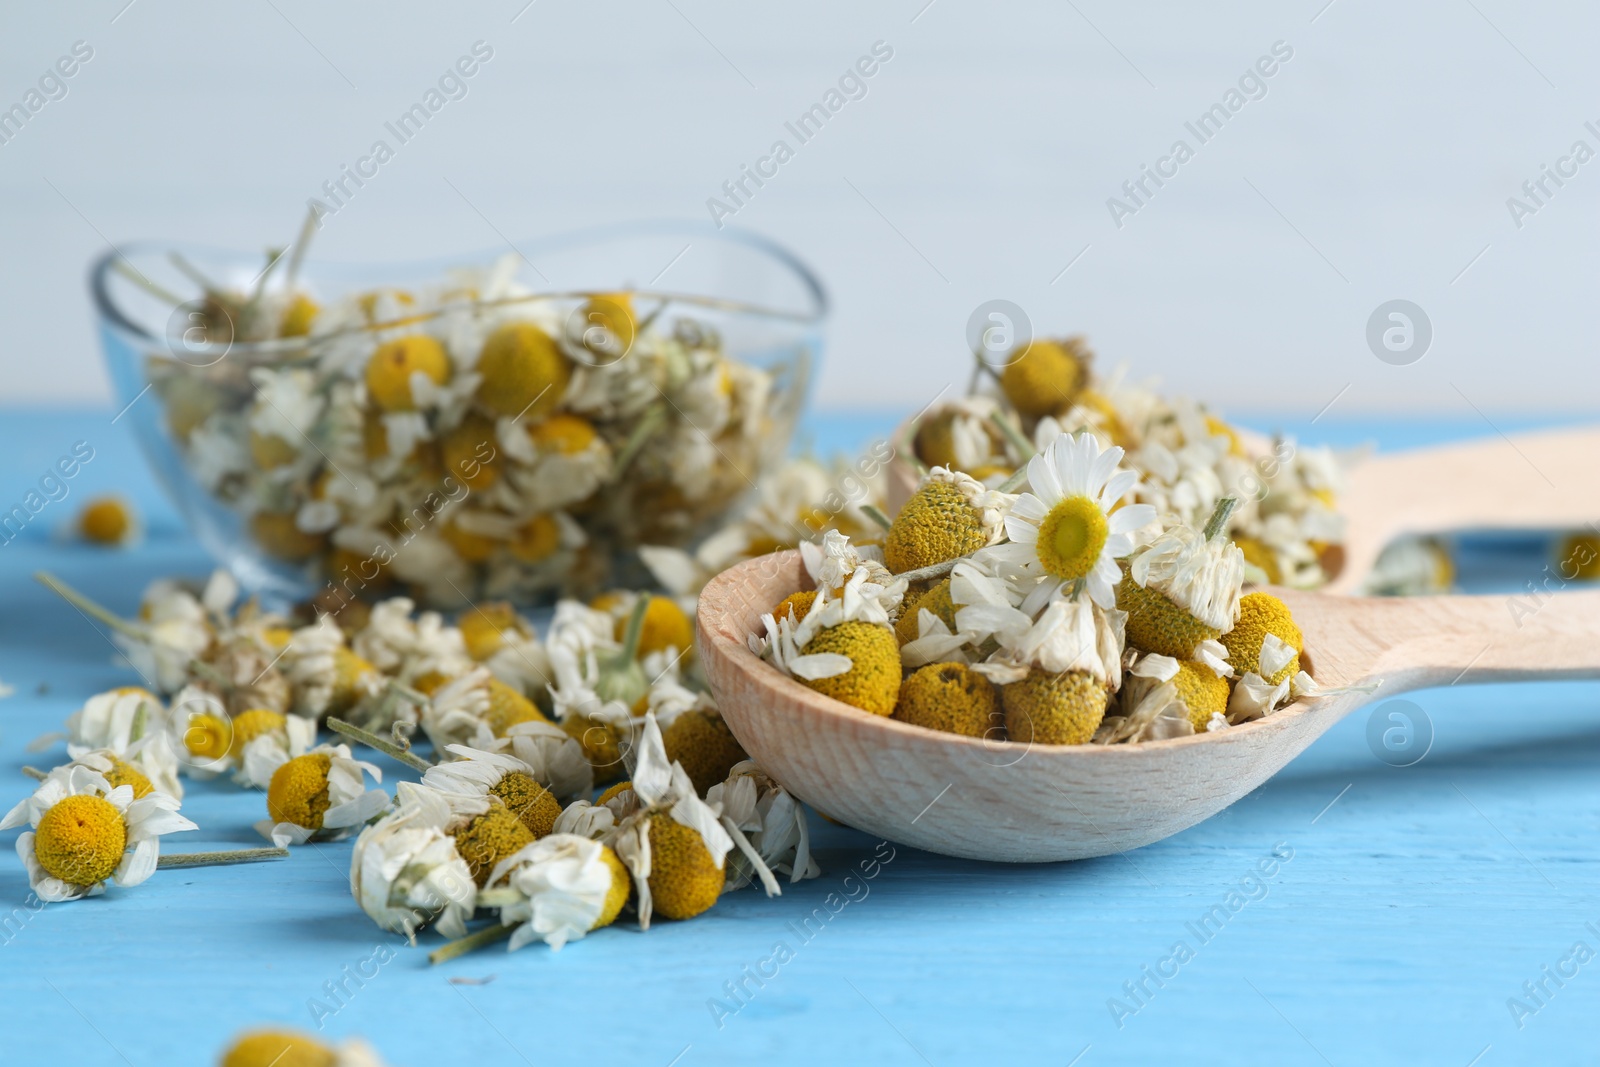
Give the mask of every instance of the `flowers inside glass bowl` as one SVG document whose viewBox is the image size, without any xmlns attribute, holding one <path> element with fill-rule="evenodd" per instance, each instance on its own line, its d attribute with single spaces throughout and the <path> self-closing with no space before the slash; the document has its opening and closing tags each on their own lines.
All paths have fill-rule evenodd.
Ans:
<svg viewBox="0 0 1600 1067">
<path fill-rule="evenodd" d="M 449 605 L 490 596 L 532 601 L 628 583 L 637 545 L 685 545 L 717 523 L 784 452 L 800 406 L 824 308 L 820 287 L 790 256 L 758 241 L 694 231 L 680 269 L 689 285 L 660 288 L 616 284 L 655 252 L 659 277 L 685 233 L 663 230 L 552 242 L 529 261 L 516 253 L 469 268 L 302 272 L 294 254 L 256 263 L 151 249 L 103 261 L 93 277 L 110 362 L 142 443 L 200 537 L 249 587 L 294 597 L 319 593 L 337 601 L 406 587 L 422 601 Z M 696 250 L 705 265 L 689 271 Z"/>
</svg>

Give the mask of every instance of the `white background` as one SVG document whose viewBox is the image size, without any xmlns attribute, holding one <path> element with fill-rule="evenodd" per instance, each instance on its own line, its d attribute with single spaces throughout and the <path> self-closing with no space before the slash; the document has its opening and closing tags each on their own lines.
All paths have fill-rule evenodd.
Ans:
<svg viewBox="0 0 1600 1067">
<path fill-rule="evenodd" d="M 1455 414 L 1593 409 L 1600 394 L 1591 341 L 1600 160 L 1590 163 L 1518 231 L 1505 200 L 1581 138 L 1600 148 L 1582 122 L 1600 117 L 1594 50 L 1600 10 L 1575 2 L 1517 5 L 1507 0 L 1350 0 L 1238 4 L 1117 4 L 1109 0 L 742 3 L 702 0 L 440 4 L 101 0 L 72 4 L 9 4 L 0 18 L 0 106 L 9 106 L 77 39 L 96 55 L 0 154 L 0 403 L 113 403 L 89 320 L 83 268 L 111 242 L 151 237 L 252 249 L 290 240 L 310 198 L 480 38 L 495 57 L 319 234 L 314 255 L 354 261 L 504 249 L 502 241 L 632 218 L 708 219 L 705 202 L 880 39 L 895 56 L 734 220 L 788 243 L 828 281 L 836 306 L 816 399 L 829 407 L 912 407 L 965 372 L 963 325 L 978 302 L 1000 296 L 1023 305 L 1041 330 L 1087 332 L 1106 366 L 1120 361 L 1228 410 L 1306 412 L 1408 411 Z M 1185 131 L 1277 39 L 1295 55 L 1147 206 L 1117 230 L 1105 202 Z M 1381 364 L 1365 346 L 1365 321 L 1379 303 L 1398 296 L 1419 302 L 1435 325 L 1433 348 L 1411 367 Z"/>
</svg>

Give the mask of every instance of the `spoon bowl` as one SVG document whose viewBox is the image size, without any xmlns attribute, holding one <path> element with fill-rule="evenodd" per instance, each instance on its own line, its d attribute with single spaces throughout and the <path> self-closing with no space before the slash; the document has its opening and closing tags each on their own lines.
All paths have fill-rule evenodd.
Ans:
<svg viewBox="0 0 1600 1067">
<path fill-rule="evenodd" d="M 761 661 L 746 645 L 749 634 L 761 632 L 760 617 L 790 593 L 813 587 L 796 551 L 786 551 L 744 562 L 719 575 L 701 593 L 697 618 L 701 661 L 724 718 L 747 753 L 792 793 L 837 821 L 899 843 L 957 857 L 1008 862 L 1049 862 L 1119 853 L 1164 839 L 1218 813 L 1263 783 L 1345 715 L 1366 704 L 1418 688 L 1462 682 L 1600 677 L 1600 592 L 1565 594 L 1544 599 L 1492 597 L 1355 598 L 1277 589 L 1303 631 L 1310 672 L 1325 687 L 1362 687 L 1290 706 L 1262 719 L 1214 733 L 1137 744 L 1057 746 L 981 740 L 930 730 L 868 713 L 821 695 Z"/>
</svg>

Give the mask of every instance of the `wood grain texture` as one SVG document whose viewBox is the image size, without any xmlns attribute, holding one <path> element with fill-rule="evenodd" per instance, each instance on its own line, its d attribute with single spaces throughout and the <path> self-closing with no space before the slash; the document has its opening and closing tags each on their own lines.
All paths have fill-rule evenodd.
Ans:
<svg viewBox="0 0 1600 1067">
<path fill-rule="evenodd" d="M 1398 537 L 1465 531 L 1555 531 L 1592 527 L 1600 494 L 1600 428 L 1577 428 L 1521 433 L 1369 457 L 1350 470 L 1337 506 L 1347 521 L 1343 566 L 1324 591 L 1345 594 L 1359 592 L 1385 546 Z M 896 456 L 887 469 L 886 494 L 889 514 L 894 514 L 916 489 L 920 477 L 906 457 L 910 455 L 915 426 L 903 423 L 895 432 Z M 1271 441 L 1248 431 L 1239 431 L 1249 450 L 1266 455 Z"/>
<path fill-rule="evenodd" d="M 748 753 L 795 794 L 838 821 L 901 843 L 957 857 L 1014 862 L 1041 862 L 1099 856 L 1152 844 L 1210 817 L 1262 784 L 1346 714 L 1372 700 L 1418 688 L 1459 682 L 1600 677 L 1600 592 L 1550 598 L 1541 607 L 1504 597 L 1374 599 L 1280 590 L 1304 633 L 1312 673 L 1322 685 L 1371 687 L 1293 705 L 1264 719 L 1215 733 L 1143 744 L 1056 746 L 985 741 L 928 730 L 864 712 L 821 695 L 767 665 L 746 647 L 762 616 L 787 595 L 811 585 L 796 551 L 748 560 L 717 577 L 701 594 L 698 619 L 701 658 L 723 716 Z"/>
</svg>

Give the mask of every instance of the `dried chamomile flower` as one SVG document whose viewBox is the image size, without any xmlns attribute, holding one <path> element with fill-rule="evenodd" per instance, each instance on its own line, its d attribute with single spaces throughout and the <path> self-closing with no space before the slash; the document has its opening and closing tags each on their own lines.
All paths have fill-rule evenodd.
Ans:
<svg viewBox="0 0 1600 1067">
<path fill-rule="evenodd" d="M 167 731 L 167 712 L 158 697 L 141 687 L 124 687 L 95 695 L 66 719 L 68 755 L 77 760 L 90 751 L 104 751 L 133 766 L 158 790 L 181 800 L 184 791 L 179 776 L 179 759 Z"/>
<path fill-rule="evenodd" d="M 1005 530 L 1004 519 L 1013 497 L 990 489 L 962 472 L 935 466 L 894 519 L 883 542 L 884 562 L 891 572 L 900 574 L 971 554 L 1000 540 Z"/>
<path fill-rule="evenodd" d="M 896 636 L 903 647 L 923 636 L 923 627 L 919 626 L 920 612 L 927 611 L 944 624 L 947 631 L 953 632 L 956 626 L 955 613 L 956 609 L 951 597 L 949 577 L 944 577 L 917 597 L 908 599 L 895 625 Z M 802 596 L 815 597 L 815 592 L 792 594 L 789 600 Z M 782 618 L 786 612 L 780 610 L 774 613 L 777 617 Z M 805 613 L 802 609 L 796 618 L 803 618 Z M 807 600 L 806 607 L 811 605 Z"/>
<path fill-rule="evenodd" d="M 567 733 L 561 726 L 545 721 L 533 720 L 515 724 L 495 744 L 501 748 L 508 747 L 511 753 L 527 765 L 533 778 L 563 802 L 573 798 L 590 796 L 594 787 L 594 771 L 580 742 Z M 475 747 L 496 747 L 480 744 Z"/>
<path fill-rule="evenodd" d="M 232 744 L 228 755 L 236 762 L 235 782 L 247 788 L 267 789 L 279 768 L 291 760 L 307 753 L 316 743 L 316 724 L 314 720 L 296 715 L 285 715 L 266 709 L 252 709 L 232 717 Z"/>
<path fill-rule="evenodd" d="M 508 476 L 521 494 L 524 506 L 540 515 L 582 503 L 599 491 L 615 473 L 615 452 L 590 420 L 571 413 L 558 413 L 538 421 L 516 424 L 503 419 L 499 440 L 514 463 L 508 467 Z"/>
<path fill-rule="evenodd" d="M 1243 577 L 1243 555 L 1221 530 L 1235 501 L 1226 497 L 1218 505 L 1204 531 L 1181 525 L 1170 528 L 1131 558 L 1127 575 L 1117 588 L 1117 606 L 1128 613 L 1127 640 L 1138 649 L 1182 659 L 1199 659 L 1225 670 L 1226 651 L 1216 641 L 1233 626 L 1238 616 Z"/>
<path fill-rule="evenodd" d="M 1019 352 L 1012 353 L 1001 373 L 1001 387 L 1006 398 L 1017 411 L 1030 418 L 1063 414 L 1071 408 L 1088 381 L 1092 354 L 1081 337 L 1072 337 L 1059 341 L 1042 339 L 1034 340 Z"/>
<path fill-rule="evenodd" d="M 992 417 L 1001 410 L 995 397 L 976 395 L 949 402 L 930 411 L 919 421 L 913 445 L 916 456 L 927 467 L 943 467 L 977 476 L 976 472 L 988 467 L 1006 464 L 1005 442 Z"/>
<path fill-rule="evenodd" d="M 382 929 L 403 933 L 414 943 L 417 930 L 431 922 L 446 937 L 465 937 L 465 923 L 475 909 L 477 888 L 470 868 L 457 851 L 455 840 L 445 829 L 457 818 L 457 811 L 434 790 L 407 782 L 398 784 L 395 809 L 362 831 L 355 844 L 351 868 L 351 891 L 362 908 Z"/>
<path fill-rule="evenodd" d="M 1299 671 L 1299 656 L 1304 650 L 1304 639 L 1288 608 L 1279 598 L 1263 592 L 1251 592 L 1240 597 L 1238 617 L 1232 628 L 1221 636 L 1221 642 L 1227 650 L 1229 664 L 1240 673 L 1255 673 L 1273 685 L 1281 684 Z"/>
<path fill-rule="evenodd" d="M 554 411 L 564 401 L 571 372 L 568 362 L 550 336 L 532 322 L 514 321 L 499 327 L 484 343 L 475 368 L 482 378 L 477 395 L 478 404 L 493 415 L 537 421 Z"/>
<path fill-rule="evenodd" d="M 719 811 L 725 828 L 741 834 L 760 861 L 759 867 L 742 846 L 730 854 L 724 892 L 735 891 L 758 879 L 766 882 L 762 867 L 775 874 L 788 874 L 791 882 L 817 877 L 822 872 L 811 852 L 809 830 L 803 805 L 768 776 L 751 760 L 734 765 L 725 781 L 715 784 L 707 793 L 707 804 Z"/>
<path fill-rule="evenodd" d="M 164 693 L 176 692 L 188 682 L 191 663 L 203 654 L 211 644 L 213 636 L 206 606 L 202 600 L 174 583 L 157 582 L 145 592 L 135 632 L 117 628 L 112 637 L 139 675 L 150 680 Z M 235 588 L 214 577 L 208 593 L 231 600 Z"/>
<path fill-rule="evenodd" d="M 139 526 L 136 514 L 130 502 L 118 496 L 101 496 L 87 501 L 77 517 L 77 530 L 81 537 L 92 544 L 104 546 L 122 546 L 136 540 L 139 534 Z"/>
<path fill-rule="evenodd" d="M 997 632 L 999 648 L 994 656 L 972 668 L 999 686 L 1009 740 L 1050 744 L 1080 744 L 1090 740 L 1105 714 L 1110 693 L 1119 688 L 1124 620 L 1121 611 L 1106 611 L 1086 597 L 1053 600 L 1035 621 L 1020 612 L 1018 622 Z"/>
<path fill-rule="evenodd" d="M 364 698 L 376 695 L 383 685 L 382 675 L 373 665 L 346 647 L 343 633 L 331 618 L 324 616 L 316 624 L 294 631 L 283 658 L 284 669 L 294 688 L 294 704 L 296 712 L 315 717 L 340 714 Z"/>
<path fill-rule="evenodd" d="M 422 727 L 434 745 L 441 750 L 450 744 L 474 741 L 483 730 L 493 738 L 503 738 L 511 728 L 522 722 L 549 722 L 535 705 L 519 692 L 494 677 L 487 668 L 477 667 L 437 688 L 422 713 Z"/>
<path fill-rule="evenodd" d="M 1454 562 L 1448 545 L 1442 539 L 1430 537 L 1400 537 L 1384 548 L 1364 584 L 1364 591 L 1371 595 L 1404 596 L 1446 593 L 1454 586 L 1456 575 Z"/>
<path fill-rule="evenodd" d="M 451 378 L 451 359 L 437 340 L 422 334 L 411 334 L 385 343 L 374 351 L 365 369 L 365 382 L 368 396 L 380 409 L 390 412 L 413 411 L 418 406 L 414 391 L 425 383 L 442 386 Z"/>
<path fill-rule="evenodd" d="M 1115 585 L 1122 575 L 1116 560 L 1134 549 L 1133 533 L 1157 517 L 1149 505 L 1119 503 L 1139 488 L 1139 473 L 1118 468 L 1124 454 L 1121 448 L 1102 449 L 1097 439 L 1088 434 L 1060 435 L 1027 464 L 1029 491 L 1017 497 L 1004 521 L 1010 542 L 983 549 L 977 555 L 978 561 L 1036 583 L 1028 592 L 1021 609 L 1033 615 L 1053 596 L 1082 587 L 1103 609 L 1116 606 Z"/>
<path fill-rule="evenodd" d="M 698 794 L 703 795 L 714 785 L 724 780 L 735 765 L 748 760 L 748 756 L 721 717 L 714 708 L 697 708 L 684 711 L 672 718 L 662 730 L 663 742 L 668 760 L 683 766 Z"/>
<path fill-rule="evenodd" d="M 539 781 L 532 767 L 517 757 L 503 752 L 486 751 L 462 745 L 449 745 L 446 750 L 454 759 L 436 764 L 424 773 L 423 784 L 441 792 L 473 796 L 494 796 L 521 821 L 536 840 L 550 833 L 561 806 L 554 794 Z"/>
<path fill-rule="evenodd" d="M 640 807 L 617 827 L 612 845 L 633 875 L 641 927 L 647 929 L 656 912 L 670 919 L 690 919 L 714 905 L 726 881 L 725 857 L 735 845 L 716 812 L 699 799 L 684 769 L 667 761 L 660 731 L 653 716 L 647 716 L 641 735 L 632 787 Z"/>
<path fill-rule="evenodd" d="M 922 667 L 910 674 L 902 683 L 893 718 L 916 726 L 972 737 L 998 736 L 1002 720 L 993 686 L 984 676 L 959 663 L 937 663 Z"/>
<path fill-rule="evenodd" d="M 347 1040 L 336 1046 L 327 1045 L 312 1037 L 295 1031 L 262 1029 L 243 1032 L 224 1050 L 220 1061 L 221 1067 L 383 1067 L 383 1062 L 367 1043 L 355 1039 Z"/>
<path fill-rule="evenodd" d="M 31 830 L 20 835 L 15 848 L 27 871 L 32 891 L 44 901 L 66 901 L 103 893 L 108 878 L 120 886 L 132 887 L 145 881 L 157 868 L 160 835 L 197 828 L 178 813 L 179 801 L 166 794 L 152 790 L 136 800 L 133 784 L 111 785 L 106 776 L 88 765 L 64 765 L 50 772 L 30 797 L 16 805 L 0 822 L 0 831 L 29 823 Z"/>
<path fill-rule="evenodd" d="M 491 874 L 486 899 L 497 900 L 501 924 L 514 927 L 507 950 L 515 950 L 535 940 L 546 942 L 554 950 L 614 921 L 631 894 L 630 873 L 610 846 L 575 834 L 552 834 L 528 845 L 498 863 Z"/>
<path fill-rule="evenodd" d="M 280 848 L 313 840 L 337 840 L 382 812 L 388 805 L 388 795 L 381 789 L 366 790 L 364 774 L 370 774 L 376 782 L 381 782 L 381 771 L 370 763 L 354 760 L 347 745 L 321 745 L 282 764 L 273 774 L 267 787 L 267 808 L 270 819 L 257 823 L 255 828 Z"/>
<path fill-rule="evenodd" d="M 407 597 L 393 597 L 373 605 L 366 623 L 349 641 L 353 653 L 384 674 L 408 683 L 432 672 L 451 678 L 470 668 L 473 658 L 469 652 L 465 631 L 448 626 L 437 612 L 427 611 L 415 615 L 415 603 Z"/>
<path fill-rule="evenodd" d="M 1178 661 L 1158 654 L 1140 655 L 1130 650 L 1128 654 L 1134 661 L 1126 670 L 1117 705 L 1104 719 L 1092 738 L 1094 744 L 1108 744 L 1161 740 L 1192 735 L 1195 731 L 1189 708 L 1180 697 L 1172 680 L 1178 672 Z"/>
<path fill-rule="evenodd" d="M 640 594 L 608 594 L 604 599 L 604 609 L 615 618 L 615 640 L 625 643 L 628 620 L 640 597 L 646 601 L 637 648 L 637 655 L 642 656 L 669 649 L 679 653 L 691 651 L 694 641 L 693 623 L 682 605 L 677 600 L 665 596 Z"/>
<path fill-rule="evenodd" d="M 460 615 L 457 623 L 466 654 L 474 661 L 483 662 L 488 660 L 505 645 L 508 635 L 526 638 L 532 636 L 532 630 L 509 602 L 483 602 Z"/>
</svg>

